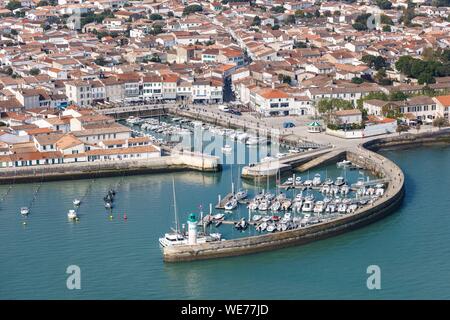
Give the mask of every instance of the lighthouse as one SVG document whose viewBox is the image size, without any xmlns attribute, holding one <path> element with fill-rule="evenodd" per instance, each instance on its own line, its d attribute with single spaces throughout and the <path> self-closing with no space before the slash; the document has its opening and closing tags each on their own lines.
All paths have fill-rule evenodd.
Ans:
<svg viewBox="0 0 450 320">
<path fill-rule="evenodd" d="M 191 245 L 195 245 L 197 242 L 197 222 L 196 217 L 194 213 L 191 213 L 189 216 L 187 223 L 188 223 L 188 244 Z"/>
</svg>

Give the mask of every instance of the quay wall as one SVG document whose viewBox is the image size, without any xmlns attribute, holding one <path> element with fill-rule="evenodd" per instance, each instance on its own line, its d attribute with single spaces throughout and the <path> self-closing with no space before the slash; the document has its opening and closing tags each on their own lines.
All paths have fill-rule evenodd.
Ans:
<svg viewBox="0 0 450 320">
<path fill-rule="evenodd" d="M 68 180 L 76 179 L 108 177 L 112 176 L 131 175 L 174 171 L 193 170 L 208 172 L 213 171 L 218 171 L 221 169 L 218 157 L 206 156 L 202 156 L 197 154 L 185 153 L 180 154 L 174 154 L 157 158 L 142 160 L 104 161 L 98 162 L 46 165 L 32 166 L 27 167 L 5 168 L 0 168 L 0 184 L 15 183 L 23 183 L 45 181 Z"/>
<path fill-rule="evenodd" d="M 391 213 L 401 204 L 404 196 L 404 175 L 400 168 L 390 160 L 366 149 L 361 145 L 354 149 L 347 151 L 347 157 L 359 165 L 372 171 L 381 177 L 390 179 L 384 196 L 376 201 L 371 205 L 359 209 L 354 213 L 334 220 L 322 222 L 312 226 L 282 232 L 253 236 L 249 237 L 202 244 L 192 246 L 186 245 L 163 248 L 163 259 L 167 262 L 179 262 L 224 257 L 254 253 L 307 243 L 337 235 L 364 226 L 382 218 Z"/>
</svg>

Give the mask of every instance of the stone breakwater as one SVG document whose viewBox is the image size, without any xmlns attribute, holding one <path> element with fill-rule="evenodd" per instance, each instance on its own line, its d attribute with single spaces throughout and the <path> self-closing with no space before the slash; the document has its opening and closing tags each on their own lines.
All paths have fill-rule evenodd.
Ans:
<svg viewBox="0 0 450 320">
<path fill-rule="evenodd" d="M 187 170 L 193 170 L 205 172 L 219 171 L 221 168 L 218 157 L 197 154 L 188 152 L 183 152 L 157 158 L 142 160 L 107 161 L 83 163 L 73 163 L 10 168 L 0 168 L 0 184 L 13 183 L 25 183 L 39 181 L 49 181 L 94 178 L 152 173 Z"/>
<path fill-rule="evenodd" d="M 188 245 L 168 247 L 163 248 L 163 259 L 167 262 L 177 262 L 235 256 L 277 249 L 290 246 L 303 244 L 337 235 L 366 225 L 382 218 L 391 213 L 401 204 L 404 194 L 404 174 L 398 166 L 388 159 L 367 149 L 374 145 L 381 146 L 383 141 L 377 143 L 373 141 L 366 145 L 361 145 L 346 151 L 346 158 L 380 177 L 389 179 L 384 196 L 376 201 L 371 205 L 359 209 L 353 214 L 345 215 L 340 218 L 310 226 L 276 233 L 266 234 L 237 239 L 227 240 L 190 246 Z"/>
</svg>

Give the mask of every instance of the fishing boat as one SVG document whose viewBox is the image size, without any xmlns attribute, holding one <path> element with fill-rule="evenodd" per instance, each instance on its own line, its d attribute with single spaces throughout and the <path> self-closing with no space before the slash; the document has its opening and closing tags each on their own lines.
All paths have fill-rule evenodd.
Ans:
<svg viewBox="0 0 450 320">
<path fill-rule="evenodd" d="M 68 219 L 73 220 L 75 220 L 77 218 L 77 214 L 75 210 L 71 209 L 67 214 Z"/>
<path fill-rule="evenodd" d="M 232 151 L 232 147 L 230 145 L 226 145 L 220 149 L 223 151 L 221 152 L 226 153 L 231 153 Z"/>
<path fill-rule="evenodd" d="M 29 211 L 29 208 L 27 207 L 21 207 L 20 210 L 21 215 L 28 215 Z"/>
<path fill-rule="evenodd" d="M 225 204 L 224 207 L 225 210 L 233 210 L 237 207 L 238 203 L 236 199 L 234 198 L 233 198 Z"/>
<path fill-rule="evenodd" d="M 345 184 L 345 181 L 343 177 L 339 176 L 340 177 L 337 177 L 334 183 L 335 185 L 340 187 L 341 186 Z"/>
<path fill-rule="evenodd" d="M 75 206 L 79 206 L 81 204 L 81 200 L 79 199 L 75 199 L 74 198 L 73 203 Z"/>
<path fill-rule="evenodd" d="M 235 197 L 237 201 L 238 199 L 238 201 L 243 199 L 247 198 L 248 195 L 247 190 L 240 190 L 236 193 Z"/>
<path fill-rule="evenodd" d="M 312 185 L 316 187 L 320 185 L 321 183 L 321 175 L 319 174 L 315 174 L 315 175 L 312 181 Z"/>
</svg>

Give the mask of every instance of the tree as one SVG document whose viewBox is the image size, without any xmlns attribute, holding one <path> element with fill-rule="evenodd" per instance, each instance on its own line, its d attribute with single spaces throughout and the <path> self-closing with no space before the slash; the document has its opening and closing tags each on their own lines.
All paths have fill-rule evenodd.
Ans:
<svg viewBox="0 0 450 320">
<path fill-rule="evenodd" d="M 260 26 L 261 24 L 261 20 L 259 16 L 255 16 L 253 19 L 252 24 L 252 26 Z"/>
<path fill-rule="evenodd" d="M 35 76 L 40 74 L 40 70 L 37 68 L 33 68 L 29 71 L 30 75 Z"/>
<path fill-rule="evenodd" d="M 278 76 L 278 80 L 283 83 L 290 84 L 292 80 L 290 76 L 282 74 L 279 74 Z"/>
<path fill-rule="evenodd" d="M 275 13 L 283 13 L 285 12 L 285 8 L 282 6 L 275 6 L 271 8 L 271 11 Z"/>
<path fill-rule="evenodd" d="M 192 4 L 194 5 L 190 5 L 184 8 L 183 12 L 183 16 L 186 16 L 192 14 L 190 13 L 201 12 L 203 11 L 203 7 L 202 6 L 197 4 Z"/>
<path fill-rule="evenodd" d="M 285 22 L 287 25 L 294 24 L 296 23 L 296 19 L 294 15 L 288 15 Z"/>
<path fill-rule="evenodd" d="M 171 11 L 170 10 L 167 14 L 168 17 L 174 17 L 174 13 Z"/>
<path fill-rule="evenodd" d="M 21 2 L 20 2 L 16 0 L 13 0 L 9 1 L 9 2 L 6 7 L 7 9 L 12 11 L 18 9 L 22 7 Z"/>
<path fill-rule="evenodd" d="M 379 8 L 384 10 L 388 10 L 392 8 L 392 3 L 390 1 L 386 0 L 377 0 L 376 3 Z"/>
<path fill-rule="evenodd" d="M 400 91 L 393 91 L 389 96 L 389 100 L 396 101 L 403 101 L 407 100 L 408 97 L 409 96 L 404 93 Z"/>
<path fill-rule="evenodd" d="M 388 64 L 385 58 L 381 56 L 368 55 L 364 55 L 360 60 L 367 64 L 370 68 L 374 68 L 375 70 L 379 70 L 383 68 L 387 68 L 388 66 Z"/>
<path fill-rule="evenodd" d="M 392 30 L 390 25 L 385 25 L 382 27 L 382 31 L 385 32 L 391 32 Z"/>
<path fill-rule="evenodd" d="M 160 14 L 154 13 L 152 13 L 149 18 L 154 21 L 155 20 L 162 20 L 163 18 Z"/>
<path fill-rule="evenodd" d="M 362 84 L 364 81 L 362 78 L 358 77 L 353 77 L 351 80 L 352 83 L 358 84 Z"/>
<path fill-rule="evenodd" d="M 434 126 L 439 128 L 440 129 L 441 127 L 448 126 L 448 120 L 443 117 L 439 116 L 435 118 L 432 123 L 433 125 Z"/>
<path fill-rule="evenodd" d="M 107 63 L 104 57 L 102 56 L 97 57 L 94 61 L 97 65 L 101 66 L 105 66 Z"/>
<path fill-rule="evenodd" d="M 276 24 L 272 26 L 272 30 L 277 30 L 281 27 L 277 24 Z"/>
</svg>

